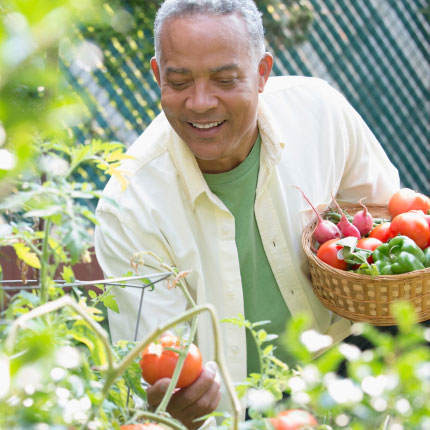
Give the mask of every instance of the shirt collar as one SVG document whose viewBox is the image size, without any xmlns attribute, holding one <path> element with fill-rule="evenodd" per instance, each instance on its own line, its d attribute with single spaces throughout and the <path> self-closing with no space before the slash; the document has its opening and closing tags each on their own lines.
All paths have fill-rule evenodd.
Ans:
<svg viewBox="0 0 430 430">
<path fill-rule="evenodd" d="M 194 211 L 197 198 L 202 194 L 206 193 L 208 197 L 216 203 L 212 194 L 206 182 L 194 156 L 188 147 L 169 124 L 168 141 L 168 150 L 176 168 L 186 194 Z M 280 135 L 278 127 L 270 113 L 266 104 L 260 97 L 257 115 L 257 122 L 262 142 L 261 155 L 261 165 L 265 170 L 269 170 L 279 162 L 281 156 L 281 152 L 285 145 L 280 140 Z"/>
</svg>

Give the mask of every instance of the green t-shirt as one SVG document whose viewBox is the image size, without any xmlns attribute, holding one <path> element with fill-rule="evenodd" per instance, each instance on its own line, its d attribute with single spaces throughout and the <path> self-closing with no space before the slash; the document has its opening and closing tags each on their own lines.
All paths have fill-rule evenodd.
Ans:
<svg viewBox="0 0 430 430">
<path fill-rule="evenodd" d="M 211 191 L 219 197 L 234 216 L 235 220 L 235 238 L 239 256 L 240 270 L 243 288 L 245 317 L 252 322 L 267 320 L 272 321 L 263 327 L 268 333 L 281 335 L 285 329 L 286 322 L 290 315 L 275 279 L 264 250 L 254 213 L 254 207 L 259 167 L 261 140 L 259 136 L 256 142 L 247 158 L 233 170 L 224 173 L 212 174 L 204 174 L 205 179 Z M 254 340 L 247 329 L 247 365 L 248 374 L 260 371 L 258 355 Z M 274 354 L 281 360 L 288 362 L 288 356 L 276 339 L 274 343 L 277 348 Z"/>
</svg>

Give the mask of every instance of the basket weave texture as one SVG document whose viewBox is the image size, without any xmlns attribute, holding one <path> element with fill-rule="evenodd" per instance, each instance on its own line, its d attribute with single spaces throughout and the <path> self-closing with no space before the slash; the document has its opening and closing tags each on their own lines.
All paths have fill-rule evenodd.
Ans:
<svg viewBox="0 0 430 430">
<path fill-rule="evenodd" d="M 430 268 L 399 275 L 393 275 L 377 276 L 372 279 L 369 275 L 364 275 L 337 269 L 330 266 L 317 258 L 311 249 L 315 244 L 312 234 L 317 224 L 317 219 L 304 229 L 302 236 L 302 245 L 308 259 L 314 292 L 324 306 L 336 313 L 350 320 L 370 323 L 379 326 L 395 325 L 396 321 L 390 312 L 391 304 L 400 300 L 410 302 L 415 308 L 419 322 L 430 320 Z M 375 218 L 390 218 L 386 206 L 376 205 L 366 205 L 369 211 Z M 353 215 L 363 208 L 358 205 L 343 205 L 342 207 L 348 214 Z"/>
</svg>

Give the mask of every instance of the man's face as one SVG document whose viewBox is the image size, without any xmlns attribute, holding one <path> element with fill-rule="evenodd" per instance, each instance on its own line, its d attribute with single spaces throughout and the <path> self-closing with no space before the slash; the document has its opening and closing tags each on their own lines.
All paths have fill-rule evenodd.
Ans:
<svg viewBox="0 0 430 430">
<path fill-rule="evenodd" d="M 165 115 L 174 129 L 190 148 L 203 172 L 216 173 L 231 170 L 246 158 L 257 136 L 257 115 L 258 93 L 262 92 L 271 70 L 273 58 L 267 53 L 259 63 L 250 56 L 248 37 L 244 21 L 239 15 L 231 14 L 222 16 L 200 15 L 191 17 L 171 19 L 164 23 L 161 41 L 161 65 L 152 58 L 151 67 L 161 88 L 161 102 Z"/>
</svg>

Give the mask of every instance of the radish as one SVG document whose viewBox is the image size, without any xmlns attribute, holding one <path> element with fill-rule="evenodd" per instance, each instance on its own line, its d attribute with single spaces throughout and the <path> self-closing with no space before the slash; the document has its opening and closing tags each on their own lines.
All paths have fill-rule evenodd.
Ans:
<svg viewBox="0 0 430 430">
<path fill-rule="evenodd" d="M 341 237 L 341 233 L 338 227 L 332 222 L 328 220 L 324 220 L 306 196 L 302 189 L 297 186 L 293 186 L 296 188 L 303 194 L 303 196 L 315 213 L 317 215 L 318 223 L 313 233 L 313 239 L 314 239 L 321 244 L 331 239 L 339 238 Z"/>
<path fill-rule="evenodd" d="M 361 200 L 360 198 L 359 203 L 363 208 L 364 209 L 360 211 L 355 214 L 353 218 L 352 224 L 357 227 L 361 235 L 364 236 L 370 232 L 372 230 L 373 226 L 373 217 L 368 211 L 367 207 L 362 203 L 362 198 Z"/>
<path fill-rule="evenodd" d="M 361 236 L 360 232 L 357 227 L 350 222 L 340 207 L 332 193 L 331 194 L 334 202 L 341 215 L 341 219 L 338 223 L 337 226 L 340 230 L 343 236 L 346 237 L 350 236 L 355 237 L 359 239 L 361 238 Z"/>
</svg>

